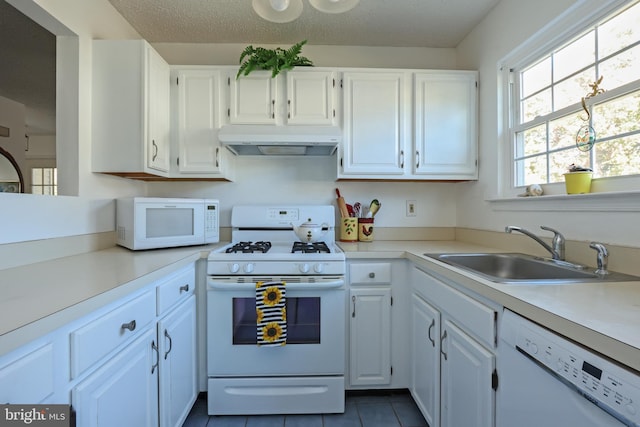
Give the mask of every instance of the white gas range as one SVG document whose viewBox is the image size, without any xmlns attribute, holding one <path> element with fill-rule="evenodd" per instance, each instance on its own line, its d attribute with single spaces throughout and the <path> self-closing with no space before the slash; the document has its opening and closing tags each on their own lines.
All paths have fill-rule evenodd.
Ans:
<svg viewBox="0 0 640 427">
<path fill-rule="evenodd" d="M 271 206 L 242 206 L 232 208 L 232 243 L 210 254 L 207 269 L 208 414 L 338 413 L 344 411 L 345 329 L 346 320 L 345 273 L 345 255 L 335 243 L 335 210 L 331 205 Z M 292 227 L 308 221 L 323 225 L 322 236 L 314 243 L 301 242 Z M 268 295 L 278 295 L 275 300 L 282 308 L 274 322 L 264 320 L 262 316 L 275 306 L 264 307 L 264 290 L 274 291 Z"/>
</svg>

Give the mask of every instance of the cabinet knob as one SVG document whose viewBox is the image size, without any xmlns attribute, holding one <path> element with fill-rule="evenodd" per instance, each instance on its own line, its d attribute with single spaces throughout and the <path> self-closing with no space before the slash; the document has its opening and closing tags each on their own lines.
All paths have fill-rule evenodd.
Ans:
<svg viewBox="0 0 640 427">
<path fill-rule="evenodd" d="M 188 292 L 189 290 L 189 284 L 186 284 L 182 286 L 179 289 L 180 293 L 184 292 Z"/>
<path fill-rule="evenodd" d="M 369 278 L 373 278 L 371 279 L 375 278 L 375 272 L 370 272 L 369 274 Z"/>
<path fill-rule="evenodd" d="M 134 320 L 131 321 L 127 323 L 124 323 L 121 325 L 121 329 L 124 330 L 126 329 L 130 331 L 134 331 L 136 327 L 136 321 Z"/>
</svg>

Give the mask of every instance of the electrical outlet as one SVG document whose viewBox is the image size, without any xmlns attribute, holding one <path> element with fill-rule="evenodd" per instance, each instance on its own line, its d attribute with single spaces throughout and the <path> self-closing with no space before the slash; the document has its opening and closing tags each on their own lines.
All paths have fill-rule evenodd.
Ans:
<svg viewBox="0 0 640 427">
<path fill-rule="evenodd" d="M 416 201 L 414 200 L 407 200 L 406 203 L 406 216 L 409 217 L 416 216 L 417 214 Z"/>
</svg>

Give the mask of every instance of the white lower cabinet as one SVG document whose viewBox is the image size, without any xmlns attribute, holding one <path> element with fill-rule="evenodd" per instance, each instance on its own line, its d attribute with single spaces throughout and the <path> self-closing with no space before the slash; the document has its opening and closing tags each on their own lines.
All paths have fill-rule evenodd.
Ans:
<svg viewBox="0 0 640 427">
<path fill-rule="evenodd" d="M 412 294 L 411 325 L 411 359 L 412 371 L 410 388 L 415 402 L 423 414 L 429 426 L 435 426 L 440 416 L 440 340 L 439 336 L 440 326 L 440 312 L 417 294 Z"/>
<path fill-rule="evenodd" d="M 392 317 L 392 290 L 391 286 L 392 262 L 353 262 L 348 265 L 350 290 L 348 296 L 348 305 L 349 309 L 348 318 L 349 331 L 348 362 L 348 386 L 352 388 L 387 388 L 392 386 L 392 328 L 394 324 Z"/>
<path fill-rule="evenodd" d="M 192 264 L 148 285 L 139 296 L 130 297 L 106 307 L 84 321 L 77 322 L 77 327 L 71 331 L 71 370 L 74 383 L 71 390 L 71 399 L 79 427 L 145 426 L 178 427 L 183 424 L 197 396 L 196 308 L 195 285 L 195 266 Z"/>
<path fill-rule="evenodd" d="M 445 319 L 442 330 L 441 341 L 441 426 L 455 427 L 460 426 L 493 427 L 494 423 L 494 391 L 492 387 L 492 377 L 495 367 L 495 355 L 490 351 L 486 349 L 449 319 Z"/>
<path fill-rule="evenodd" d="M 154 427 L 158 425 L 158 355 L 155 330 L 149 327 L 142 335 L 75 387 L 72 392 L 73 405 L 76 411 L 76 419 L 78 427 L 129 427 Z"/>
<path fill-rule="evenodd" d="M 194 294 L 158 322 L 157 327 L 160 359 L 159 364 L 160 427 L 179 427 L 184 423 L 197 397 L 196 348 L 196 298 Z"/>
<path fill-rule="evenodd" d="M 418 268 L 414 268 L 412 281 L 413 287 L 411 316 L 412 320 L 412 341 L 411 361 L 413 378 L 410 387 L 411 394 L 431 427 L 457 427 L 461 426 L 492 427 L 495 423 L 495 357 L 497 313 L 495 309 L 461 292 Z"/>
<path fill-rule="evenodd" d="M 67 404 L 69 397 L 60 389 L 69 376 L 68 349 L 68 339 L 66 335 L 56 331 L 21 348 L 0 357 L 0 402 L 12 404 L 44 404 L 48 403 Z"/>
<path fill-rule="evenodd" d="M 390 383 L 391 379 L 391 287 L 351 289 L 350 294 L 351 307 L 350 336 L 350 384 L 356 386 L 371 385 L 385 385 Z"/>
</svg>

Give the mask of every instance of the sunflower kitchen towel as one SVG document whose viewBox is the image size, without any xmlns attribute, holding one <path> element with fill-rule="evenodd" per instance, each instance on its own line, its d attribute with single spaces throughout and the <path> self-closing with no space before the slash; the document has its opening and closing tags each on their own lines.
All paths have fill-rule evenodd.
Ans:
<svg viewBox="0 0 640 427">
<path fill-rule="evenodd" d="M 286 318 L 286 301 L 285 282 L 257 282 L 256 284 L 257 346 L 282 346 L 286 344 L 287 329 Z"/>
</svg>

